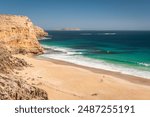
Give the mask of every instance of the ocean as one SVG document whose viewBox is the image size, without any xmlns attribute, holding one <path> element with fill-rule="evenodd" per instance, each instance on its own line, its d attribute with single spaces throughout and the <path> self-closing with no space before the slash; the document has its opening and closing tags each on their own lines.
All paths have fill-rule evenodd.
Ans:
<svg viewBox="0 0 150 117">
<path fill-rule="evenodd" d="M 45 54 L 39 56 L 42 57 L 50 58 L 54 59 L 61 60 L 89 67 L 103 69 L 122 73 L 141 77 L 150 79 L 150 31 L 48 31 L 49 35 L 49 36 L 40 41 L 40 42 L 45 49 L 46 50 Z"/>
</svg>

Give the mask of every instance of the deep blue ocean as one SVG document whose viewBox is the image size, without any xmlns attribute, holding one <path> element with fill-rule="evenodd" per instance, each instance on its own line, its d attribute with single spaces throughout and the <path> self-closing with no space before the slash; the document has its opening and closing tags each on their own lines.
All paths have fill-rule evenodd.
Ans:
<svg viewBox="0 0 150 117">
<path fill-rule="evenodd" d="M 120 72 L 126 74 L 127 74 L 148 78 L 150 78 L 150 31 L 48 31 L 49 35 L 49 36 L 42 40 L 40 40 L 40 42 L 44 47 L 46 49 L 46 53 L 40 56 L 61 60 L 62 60 L 85 66 L 103 69 Z"/>
</svg>

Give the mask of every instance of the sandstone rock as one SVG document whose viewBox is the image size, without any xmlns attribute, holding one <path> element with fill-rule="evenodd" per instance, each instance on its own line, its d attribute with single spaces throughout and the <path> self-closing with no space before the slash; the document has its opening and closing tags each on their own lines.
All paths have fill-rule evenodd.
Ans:
<svg viewBox="0 0 150 117">
<path fill-rule="evenodd" d="M 0 73 L 7 73 L 7 74 L 12 72 L 14 69 L 18 69 L 18 70 L 23 68 L 21 67 L 24 67 L 29 66 L 26 61 L 25 61 L 22 59 L 17 58 L 12 56 L 10 51 L 8 51 L 6 46 L 4 44 L 0 44 Z"/>
<path fill-rule="evenodd" d="M 48 36 L 48 33 L 46 32 L 41 28 L 37 26 L 34 26 L 34 28 L 37 38 Z"/>
<path fill-rule="evenodd" d="M 35 87 L 28 84 L 24 81 L 20 79 L 14 78 L 14 75 L 13 78 L 9 78 L 0 76 L 0 99 L 3 100 L 47 100 L 48 98 L 48 97 L 47 93 L 43 90 Z"/>
<path fill-rule="evenodd" d="M 23 60 L 13 56 L 12 54 L 14 53 L 29 54 L 27 53 L 38 54 L 43 53 L 43 48 L 42 48 L 37 40 L 40 36 L 45 36 L 47 33 L 44 32 L 44 30 L 38 27 L 35 27 L 28 17 L 24 16 L 6 15 L 0 15 L 0 99 L 7 100 L 19 100 L 44 99 L 44 100 L 48 99 L 47 93 L 43 90 L 35 87 L 28 84 L 23 80 L 12 74 L 13 70 L 20 70 L 24 68 L 22 67 L 26 67 L 29 66 L 26 61 Z M 19 72 L 14 72 L 17 73 Z"/>
<path fill-rule="evenodd" d="M 6 43 L 9 48 L 12 52 L 18 52 L 29 53 L 38 54 L 43 53 L 43 48 L 42 48 L 37 40 L 37 37 L 42 36 L 44 36 L 48 34 L 44 32 L 44 30 L 34 25 L 29 18 L 25 16 L 7 15 L 0 15 L 0 42 Z"/>
</svg>

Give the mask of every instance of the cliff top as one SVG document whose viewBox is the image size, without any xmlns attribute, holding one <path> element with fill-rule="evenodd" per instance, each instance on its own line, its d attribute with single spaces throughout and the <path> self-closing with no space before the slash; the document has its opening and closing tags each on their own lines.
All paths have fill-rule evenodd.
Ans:
<svg viewBox="0 0 150 117">
<path fill-rule="evenodd" d="M 42 37 L 47 35 L 47 33 L 41 28 L 37 26 L 35 26 L 27 16 L 10 15 L 6 15 L 2 14 L 1 16 L 0 14 L 0 42 L 2 42 L 6 43 L 7 46 L 10 46 L 11 50 L 13 50 L 15 53 L 15 50 L 23 50 L 24 52 L 29 53 L 38 54 L 43 53 L 43 50 L 38 41 L 37 38 Z"/>
</svg>

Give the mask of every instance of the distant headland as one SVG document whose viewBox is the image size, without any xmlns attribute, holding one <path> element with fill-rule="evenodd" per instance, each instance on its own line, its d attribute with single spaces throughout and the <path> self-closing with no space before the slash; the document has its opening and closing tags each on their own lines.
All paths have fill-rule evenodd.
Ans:
<svg viewBox="0 0 150 117">
<path fill-rule="evenodd" d="M 80 31 L 82 29 L 78 28 L 64 28 L 61 30 L 68 31 Z"/>
</svg>

